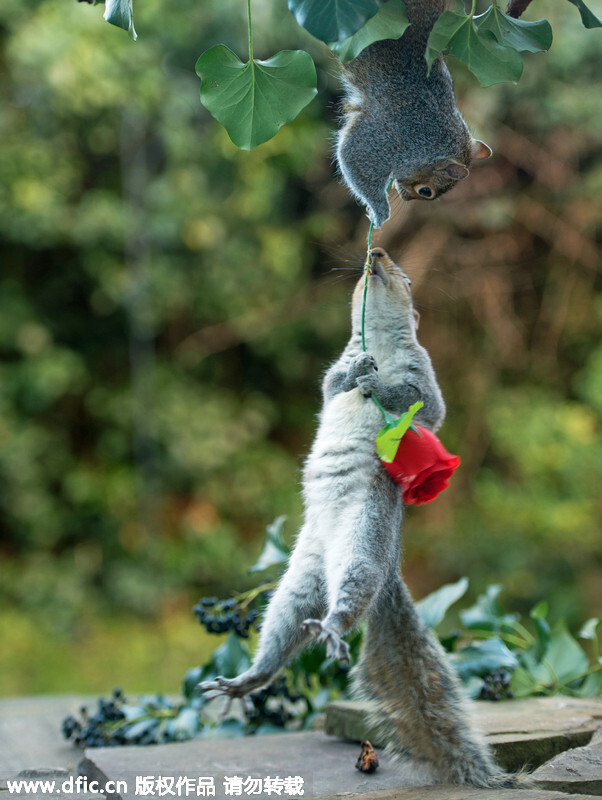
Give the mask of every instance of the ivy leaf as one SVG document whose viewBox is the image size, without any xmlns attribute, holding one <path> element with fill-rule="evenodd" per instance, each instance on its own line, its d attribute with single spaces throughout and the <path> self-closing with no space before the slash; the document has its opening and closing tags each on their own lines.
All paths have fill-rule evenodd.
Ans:
<svg viewBox="0 0 602 800">
<path fill-rule="evenodd" d="M 576 695 L 580 697 L 594 697 L 602 695 L 602 670 L 598 670 L 587 675 L 582 684 L 575 692 Z"/>
<path fill-rule="evenodd" d="M 483 87 L 506 81 L 517 82 L 522 74 L 523 64 L 521 56 L 515 49 L 499 44 L 489 30 L 480 31 L 474 23 L 472 16 L 450 11 L 446 11 L 439 17 L 432 30 L 428 40 L 425 55 L 429 69 L 440 54 L 445 51 L 462 61 L 478 79 Z"/>
<path fill-rule="evenodd" d="M 215 118 L 225 128 L 233 143 L 242 149 L 250 150 L 272 138 L 283 125 L 293 120 L 317 93 L 315 67 L 311 56 L 304 51 L 281 51 L 266 61 L 254 59 L 244 64 L 234 52 L 224 45 L 217 45 L 202 53 L 196 64 L 196 71 L 201 79 L 201 102 Z"/>
<path fill-rule="evenodd" d="M 403 414 L 401 418 L 393 423 L 389 423 L 382 428 L 377 435 L 376 440 L 376 450 L 378 455 L 381 460 L 391 463 L 393 462 L 401 440 L 403 436 L 412 424 L 412 419 L 424 404 L 423 401 L 418 401 L 411 406 L 408 411 Z"/>
<path fill-rule="evenodd" d="M 584 639 L 591 640 L 595 640 L 597 637 L 597 629 L 602 621 L 600 618 L 589 618 L 583 625 L 577 636 Z"/>
<path fill-rule="evenodd" d="M 585 653 L 569 632 L 564 623 L 560 623 L 554 632 L 540 664 L 532 670 L 533 677 L 541 683 L 552 688 L 558 688 L 582 677 L 588 671 L 589 662 Z"/>
<path fill-rule="evenodd" d="M 468 584 L 468 579 L 465 576 L 455 583 L 446 585 L 428 595 L 421 600 L 415 603 L 415 607 L 423 622 L 432 628 L 436 628 L 443 620 L 448 609 L 467 592 Z"/>
<path fill-rule="evenodd" d="M 550 627 L 546 619 L 548 611 L 548 602 L 542 601 L 535 606 L 530 612 L 530 616 L 534 623 L 537 634 L 537 641 L 535 647 L 535 655 L 540 661 L 550 643 L 551 635 Z"/>
<path fill-rule="evenodd" d="M 272 524 L 267 527 L 267 533 L 266 542 L 263 550 L 255 564 L 248 569 L 250 573 L 263 571 L 273 566 L 283 565 L 289 560 L 290 552 L 283 539 L 282 534 L 283 525 L 286 520 L 286 516 L 279 516 Z"/>
<path fill-rule="evenodd" d="M 330 45 L 332 50 L 337 53 L 341 62 L 346 63 L 357 56 L 364 49 L 375 42 L 387 39 L 397 39 L 401 37 L 410 24 L 407 18 L 405 5 L 403 0 L 389 0 L 388 4 L 381 7 L 377 13 L 361 28 L 354 35 L 343 41 Z"/>
<path fill-rule="evenodd" d="M 597 27 L 602 27 L 602 20 L 595 15 L 585 4 L 582 0 L 568 0 L 578 8 L 583 24 L 586 28 L 591 29 Z"/>
<path fill-rule="evenodd" d="M 233 630 L 230 630 L 227 640 L 220 647 L 216 649 L 213 655 L 212 661 L 217 674 L 229 678 L 235 677 L 248 669 L 251 663 L 248 650 Z"/>
<path fill-rule="evenodd" d="M 487 587 L 486 593 L 479 596 L 476 603 L 459 614 L 463 625 L 471 630 L 478 630 L 499 633 L 503 630 L 513 630 L 513 624 L 519 619 L 517 614 L 503 614 L 497 599 L 504 588 L 500 585 L 495 584 Z"/>
<path fill-rule="evenodd" d="M 483 677 L 489 673 L 502 667 L 514 670 L 518 665 L 517 659 L 500 638 L 493 638 L 480 642 L 473 643 L 462 648 L 449 656 L 463 681 L 465 681 L 471 676 Z"/>
<path fill-rule="evenodd" d="M 324 43 L 341 42 L 355 34 L 379 9 L 379 2 L 375 0 L 288 0 L 288 6 L 294 15 L 298 24 Z"/>
<path fill-rule="evenodd" d="M 133 21 L 133 0 L 106 0 L 104 18 L 108 22 L 129 32 L 131 38 L 135 41 L 137 37 Z"/>
<path fill-rule="evenodd" d="M 553 34 L 552 29 L 548 21 L 544 19 L 532 22 L 519 19 L 514 19 L 501 12 L 497 5 L 493 5 L 483 14 L 473 19 L 480 32 L 486 30 L 491 32 L 498 43 L 518 51 L 526 51 L 534 53 L 548 50 L 552 43 Z"/>
<path fill-rule="evenodd" d="M 541 688 L 536 679 L 524 668 L 519 666 L 512 674 L 510 686 L 513 696 L 516 698 L 528 697 L 539 692 Z"/>
</svg>

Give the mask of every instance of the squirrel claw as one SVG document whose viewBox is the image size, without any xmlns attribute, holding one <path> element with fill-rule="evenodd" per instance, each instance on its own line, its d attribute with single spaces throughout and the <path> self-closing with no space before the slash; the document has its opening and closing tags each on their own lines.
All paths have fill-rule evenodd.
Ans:
<svg viewBox="0 0 602 800">
<path fill-rule="evenodd" d="M 266 682 L 266 676 L 262 675 L 253 676 L 244 674 L 236 678 L 230 679 L 218 676 L 212 680 L 204 681 L 197 684 L 196 688 L 202 691 L 206 699 L 212 699 L 221 695 L 225 695 L 231 698 L 240 698 L 257 688 Z"/>
<path fill-rule="evenodd" d="M 340 662 L 344 664 L 349 663 L 350 659 L 349 645 L 340 637 L 338 633 L 324 625 L 320 620 L 312 619 L 307 619 L 302 624 L 302 628 L 320 643 L 326 644 L 326 653 L 328 658 L 335 658 Z"/>
<path fill-rule="evenodd" d="M 367 398 L 371 396 L 372 392 L 376 392 L 379 382 L 377 376 L 373 373 L 369 374 L 361 375 L 356 378 L 356 383 L 362 395 Z"/>
</svg>

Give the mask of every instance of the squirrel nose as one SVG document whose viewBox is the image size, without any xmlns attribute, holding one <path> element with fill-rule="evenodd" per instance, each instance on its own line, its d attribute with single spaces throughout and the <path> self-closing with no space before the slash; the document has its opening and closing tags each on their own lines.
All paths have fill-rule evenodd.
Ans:
<svg viewBox="0 0 602 800">
<path fill-rule="evenodd" d="M 371 251 L 371 257 L 374 258 L 383 258 L 385 257 L 385 253 L 383 249 L 381 248 L 373 248 Z"/>
</svg>

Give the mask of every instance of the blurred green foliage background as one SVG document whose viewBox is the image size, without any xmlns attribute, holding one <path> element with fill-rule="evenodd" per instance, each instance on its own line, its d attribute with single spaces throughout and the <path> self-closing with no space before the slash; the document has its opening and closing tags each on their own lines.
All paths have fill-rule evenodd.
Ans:
<svg viewBox="0 0 602 800">
<path fill-rule="evenodd" d="M 189 612 L 199 595 L 226 595 L 254 584 L 245 571 L 260 551 L 266 523 L 285 513 L 291 539 L 300 518 L 299 469 L 314 432 L 321 373 L 347 340 L 350 291 L 361 270 L 368 222 L 335 177 L 331 144 L 340 89 L 332 56 L 296 26 L 283 0 L 254 0 L 255 56 L 265 58 L 281 47 L 309 49 L 320 65 L 320 94 L 293 124 L 252 153 L 238 151 L 199 103 L 194 61 L 209 46 L 221 41 L 245 55 L 245 7 L 240 1 L 182 0 L 175 6 L 148 0 L 136 6 L 137 43 L 102 21 L 102 7 L 57 0 L 3 0 L 0 9 L 0 353 L 0 694 L 77 691 L 176 691 L 186 669 L 203 660 L 214 647 Z M 375 237 L 411 275 L 421 316 L 421 341 L 430 349 L 449 408 L 441 439 L 464 460 L 449 489 L 431 506 L 409 510 L 404 532 L 405 575 L 416 597 L 466 573 L 475 594 L 494 580 L 506 586 L 506 604 L 524 611 L 543 598 L 573 625 L 602 610 L 602 287 L 599 252 L 602 182 L 601 32 L 585 30 L 570 3 L 535 0 L 525 18 L 549 17 L 556 36 L 550 54 L 528 57 L 521 84 L 483 88 L 451 58 L 459 105 L 472 128 L 496 153 L 465 182 L 434 205 L 395 202 L 393 218 Z"/>
</svg>

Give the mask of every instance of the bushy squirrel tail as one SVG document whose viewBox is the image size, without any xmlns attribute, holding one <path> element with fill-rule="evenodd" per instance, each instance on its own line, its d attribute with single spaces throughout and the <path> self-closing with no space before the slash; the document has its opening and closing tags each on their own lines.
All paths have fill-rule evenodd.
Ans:
<svg viewBox="0 0 602 800">
<path fill-rule="evenodd" d="M 378 709 L 375 721 L 381 728 L 381 734 L 391 753 L 412 762 L 419 781 L 429 783 L 423 776 L 430 774 L 435 780 L 443 783 L 464 784 L 484 788 L 511 787 L 517 785 L 516 777 L 505 772 L 495 764 L 488 747 L 481 736 L 471 727 L 467 701 L 454 671 L 437 639 L 418 616 L 409 593 L 400 576 L 396 576 L 378 598 L 368 616 L 368 627 L 361 656 L 353 674 L 355 691 L 359 697 L 376 701 Z"/>
</svg>

